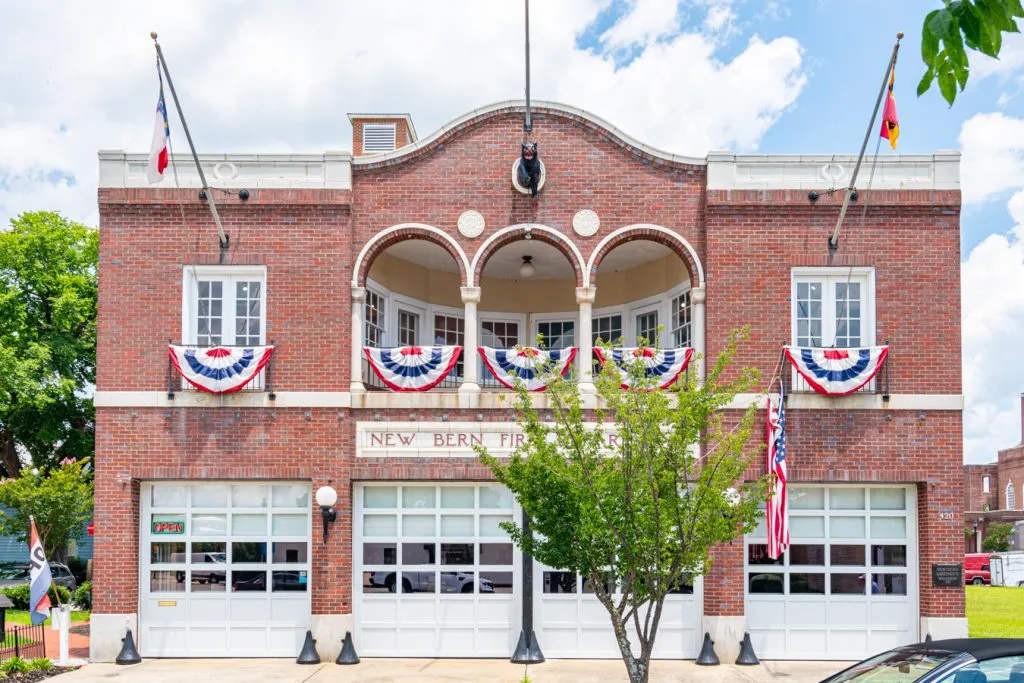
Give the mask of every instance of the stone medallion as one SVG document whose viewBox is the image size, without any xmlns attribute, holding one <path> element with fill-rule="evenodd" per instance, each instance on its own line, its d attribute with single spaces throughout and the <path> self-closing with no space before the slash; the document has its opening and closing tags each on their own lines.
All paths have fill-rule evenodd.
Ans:
<svg viewBox="0 0 1024 683">
<path fill-rule="evenodd" d="M 575 232 L 582 237 L 587 237 L 592 236 L 598 232 L 600 225 L 600 219 L 594 210 L 584 209 L 579 211 L 573 216 L 572 225 Z"/>
<path fill-rule="evenodd" d="M 460 234 L 468 238 L 475 238 L 481 235 L 485 228 L 485 220 L 481 213 L 474 210 L 467 210 L 459 216 L 457 224 Z"/>
</svg>

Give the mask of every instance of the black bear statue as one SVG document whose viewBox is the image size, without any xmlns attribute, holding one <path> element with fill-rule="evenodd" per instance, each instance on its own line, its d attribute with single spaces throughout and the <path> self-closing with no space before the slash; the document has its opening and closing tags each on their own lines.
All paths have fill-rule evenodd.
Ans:
<svg viewBox="0 0 1024 683">
<path fill-rule="evenodd" d="M 537 143 L 523 143 L 521 146 L 521 152 L 520 163 L 517 170 L 517 180 L 519 185 L 524 188 L 528 189 L 533 197 L 537 195 L 541 178 L 541 165 L 538 154 Z"/>
</svg>

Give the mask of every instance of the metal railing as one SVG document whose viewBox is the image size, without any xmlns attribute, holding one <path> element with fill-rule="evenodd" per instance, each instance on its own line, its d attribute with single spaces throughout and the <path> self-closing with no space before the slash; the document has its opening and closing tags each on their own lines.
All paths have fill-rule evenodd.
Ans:
<svg viewBox="0 0 1024 683">
<path fill-rule="evenodd" d="M 889 367 L 893 361 L 892 347 L 890 345 L 888 355 L 875 377 L 854 393 L 859 394 L 863 393 L 881 395 L 884 402 L 890 398 L 890 388 Z M 783 355 L 782 360 L 782 370 L 780 374 L 787 395 L 791 393 L 817 393 L 813 387 L 803 378 Z"/>
<path fill-rule="evenodd" d="M 248 383 L 239 392 L 252 393 L 268 393 L 271 400 L 276 398 L 272 383 L 272 376 L 275 355 L 271 354 L 266 366 Z M 184 391 L 199 391 L 179 374 L 168 356 L 167 365 L 167 395 L 169 399 L 173 399 L 176 393 Z M 167 344 L 193 348 L 206 348 L 193 343 L 176 342 L 169 339 Z M 233 345 L 217 345 L 223 348 L 231 349 L 238 348 L 250 348 Z M 275 346 L 274 341 L 269 341 L 267 346 Z"/>
<path fill-rule="evenodd" d="M 37 626 L 29 625 L 5 625 L 3 643 L 0 646 L 0 662 L 4 662 L 16 657 L 27 660 L 46 657 L 45 642 L 45 626 L 41 624 Z"/>
</svg>

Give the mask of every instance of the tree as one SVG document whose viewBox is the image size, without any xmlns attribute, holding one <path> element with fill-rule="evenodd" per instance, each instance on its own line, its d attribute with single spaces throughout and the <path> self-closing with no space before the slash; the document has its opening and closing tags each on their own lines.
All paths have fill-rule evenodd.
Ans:
<svg viewBox="0 0 1024 683">
<path fill-rule="evenodd" d="M 739 485 L 751 460 L 745 451 L 756 409 L 753 405 L 730 427 L 720 413 L 738 393 L 752 388 L 758 371 L 746 369 L 730 380 L 725 375 L 739 340 L 734 336 L 710 371 L 702 387 L 687 379 L 681 390 L 656 391 L 639 358 L 625 364 L 635 390 L 624 390 L 615 365 L 609 361 L 596 380 L 600 406 L 589 411 L 575 379 L 553 377 L 545 394 L 553 422 L 544 422 L 520 382 L 513 400 L 518 422 L 525 435 L 524 443 L 503 463 L 479 446 L 477 452 L 496 478 L 516 495 L 536 536 L 516 524 L 503 524 L 516 546 L 548 566 L 579 573 L 606 609 L 629 676 L 634 683 L 648 681 L 649 664 L 666 596 L 689 585 L 711 566 L 710 550 L 717 544 L 730 541 L 753 529 L 766 488 L 763 479 Z"/>
<path fill-rule="evenodd" d="M 28 541 L 30 517 L 34 517 L 47 557 L 56 561 L 66 561 L 68 542 L 81 537 L 83 526 L 92 516 L 93 506 L 93 485 L 86 472 L 82 462 L 68 459 L 45 472 L 26 470 L 17 478 L 5 480 L 0 485 L 0 504 L 12 509 L 13 513 L 0 513 L 0 534 L 14 536 L 23 541 Z"/>
<path fill-rule="evenodd" d="M 86 395 L 95 383 L 97 272 L 98 242 L 97 231 L 51 212 L 26 213 L 13 220 L 9 231 L 0 231 L 0 378 L 0 466 L 8 476 L 17 476 L 22 468 L 20 453 L 28 455 L 36 466 L 49 467 L 66 458 L 80 459 L 92 455 L 94 449 L 93 404 Z"/>
<path fill-rule="evenodd" d="M 1006 523 L 999 523 L 993 522 L 988 525 L 987 533 L 982 542 L 982 549 L 986 552 L 1005 552 L 1010 550 L 1011 544 L 1011 536 L 1013 533 L 1013 525 Z"/>
<path fill-rule="evenodd" d="M 927 68 L 917 88 L 918 96 L 924 94 L 936 80 L 942 95 L 949 105 L 953 104 L 957 95 L 957 87 L 961 93 L 967 84 L 970 68 L 968 56 L 965 47 L 993 58 L 998 58 L 1002 43 L 1002 33 L 1018 33 L 1016 19 L 1024 16 L 1021 0 L 945 0 L 945 6 L 929 13 L 924 20 L 922 31 L 922 58 Z"/>
</svg>

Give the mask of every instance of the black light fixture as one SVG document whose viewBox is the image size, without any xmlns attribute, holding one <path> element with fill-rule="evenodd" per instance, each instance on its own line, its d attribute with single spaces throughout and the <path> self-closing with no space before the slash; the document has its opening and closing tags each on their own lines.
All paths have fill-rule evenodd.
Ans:
<svg viewBox="0 0 1024 683">
<path fill-rule="evenodd" d="M 317 504 L 320 506 L 323 523 L 323 542 L 327 543 L 329 525 L 337 520 L 337 512 L 333 507 L 337 501 L 337 492 L 330 486 L 323 486 L 317 490 L 315 496 Z"/>
<path fill-rule="evenodd" d="M 532 262 L 532 256 L 528 255 L 522 257 L 523 261 L 519 268 L 519 273 L 522 278 L 532 278 L 535 273 L 535 268 Z"/>
</svg>

